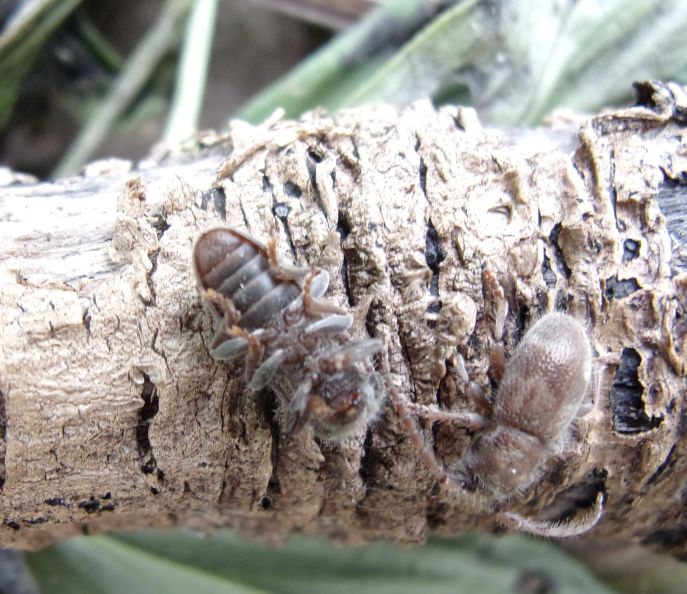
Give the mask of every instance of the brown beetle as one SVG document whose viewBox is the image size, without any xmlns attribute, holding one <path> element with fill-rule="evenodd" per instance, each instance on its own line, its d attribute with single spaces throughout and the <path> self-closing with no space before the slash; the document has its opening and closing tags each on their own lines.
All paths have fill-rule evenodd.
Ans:
<svg viewBox="0 0 687 594">
<path fill-rule="evenodd" d="M 587 392 L 591 377 L 591 350 L 585 330 L 579 322 L 570 316 L 560 313 L 551 313 L 542 317 L 532 326 L 518 345 L 506 366 L 484 430 L 475 437 L 456 469 L 456 474 L 470 486 L 478 485 L 500 498 L 506 498 L 524 492 L 539 476 L 541 465 L 550 456 L 558 453 L 562 444 Z"/>
<path fill-rule="evenodd" d="M 592 353 L 589 339 L 583 326 L 575 318 L 563 313 L 548 313 L 533 324 L 518 345 L 510 359 L 506 362 L 501 340 L 508 307 L 502 290 L 491 273 L 486 270 L 483 276 L 485 292 L 495 307 L 492 332 L 496 342 L 490 357 L 493 376 L 499 384 L 494 400 L 488 399 L 477 385 L 469 382 L 462 357 L 458 356 L 457 370 L 477 411 L 450 411 L 409 403 L 407 408 L 415 415 L 442 422 L 449 422 L 472 429 L 476 435 L 461 458 L 453 468 L 446 470 L 433 455 L 426 462 L 438 481 L 452 489 L 480 490 L 493 496 L 498 504 L 524 492 L 540 478 L 542 466 L 547 459 L 560 452 L 569 434 L 573 420 L 577 416 L 590 389 L 592 370 Z M 580 523 L 558 524 L 532 520 L 510 512 L 496 512 L 500 522 L 518 529 L 545 536 L 560 537 L 577 535 L 588 530 L 599 521 L 603 508 L 603 497 L 599 492 L 592 514 Z"/>
</svg>

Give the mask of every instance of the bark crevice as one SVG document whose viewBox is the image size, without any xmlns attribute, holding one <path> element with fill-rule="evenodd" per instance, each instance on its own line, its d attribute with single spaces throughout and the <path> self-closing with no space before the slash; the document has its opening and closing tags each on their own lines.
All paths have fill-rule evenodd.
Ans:
<svg viewBox="0 0 687 594">
<path fill-rule="evenodd" d="M 154 455 L 152 445 L 150 439 L 150 431 L 153 421 L 159 410 L 159 399 L 156 386 L 151 380 L 149 375 L 143 373 L 143 382 L 140 396 L 143 402 L 138 414 L 138 423 L 136 427 L 136 441 L 140 458 L 140 470 L 145 474 L 151 474 L 157 470 L 157 461 Z"/>
<path fill-rule="evenodd" d="M 663 420 L 663 415 L 649 417 L 646 412 L 644 396 L 646 392 L 645 386 L 640 382 L 638 370 L 642 360 L 638 351 L 632 348 L 623 348 L 621 355 L 621 362 L 616 371 L 610 393 L 610 397 L 613 414 L 613 427 L 616 432 L 622 434 L 636 434 L 650 431 L 659 427 Z"/>
<path fill-rule="evenodd" d="M 6 402 L 3 390 L 0 387 L 0 492 L 2 492 L 5 483 L 6 477 L 5 471 L 6 467 L 6 461 L 5 463 L 6 453 L 7 418 L 6 407 Z"/>
</svg>

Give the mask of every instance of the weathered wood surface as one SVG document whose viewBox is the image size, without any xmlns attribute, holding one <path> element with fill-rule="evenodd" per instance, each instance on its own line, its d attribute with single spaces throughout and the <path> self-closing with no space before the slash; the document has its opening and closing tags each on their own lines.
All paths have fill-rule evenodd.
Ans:
<svg viewBox="0 0 687 594">
<path fill-rule="evenodd" d="M 557 519 L 590 505 L 600 490 L 606 494 L 605 513 L 592 536 L 638 540 L 687 556 L 685 378 L 687 317 L 684 190 L 687 177 L 687 101 L 682 87 L 646 84 L 639 87 L 640 106 L 533 130 L 483 130 L 470 110 L 418 103 L 400 112 L 387 108 L 355 109 L 330 117 L 312 114 L 300 122 L 272 122 L 256 128 L 235 121 L 227 137 L 203 137 L 204 148 L 145 162 L 135 171 L 120 161 L 94 164 L 84 176 L 48 183 L 4 186 L 0 196 L 0 545 L 35 547 L 82 532 L 182 525 L 206 529 L 225 525 L 277 541 L 295 529 L 350 541 L 384 538 L 416 542 L 431 535 L 495 527 L 490 497 L 440 492 L 389 407 L 368 434 L 340 445 L 318 443 L 309 432 L 293 439 L 284 435 L 273 394 L 243 394 L 242 364 L 217 364 L 206 353 L 212 330 L 202 310 L 190 264 L 191 248 L 201 230 L 223 223 L 239 227 L 263 240 L 275 233 L 282 258 L 324 266 L 332 275 L 331 299 L 345 305 L 370 304 L 362 331 L 388 340 L 395 382 L 411 400 L 448 407 L 468 406 L 448 360 L 458 348 L 472 378 L 486 388 L 490 337 L 480 278 L 484 266 L 495 272 L 511 304 L 504 340 L 509 353 L 530 323 L 551 309 L 565 310 L 586 323 L 596 355 L 621 355 L 621 365 L 597 361 L 597 403 L 592 411 L 579 418 L 562 454 L 549 460 L 539 483 L 503 506 L 528 517 Z M 444 465 L 454 464 L 471 438 L 464 429 L 424 424 L 424 433 Z M 215 174 L 222 163 L 222 180 L 214 191 Z"/>
</svg>

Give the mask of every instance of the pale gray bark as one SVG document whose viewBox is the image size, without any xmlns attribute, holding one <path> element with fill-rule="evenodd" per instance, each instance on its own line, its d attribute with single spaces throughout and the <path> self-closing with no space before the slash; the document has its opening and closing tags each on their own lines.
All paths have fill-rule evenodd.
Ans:
<svg viewBox="0 0 687 594">
<path fill-rule="evenodd" d="M 490 337 L 481 284 L 482 268 L 489 268 L 503 286 L 510 305 L 504 341 L 509 354 L 530 323 L 551 309 L 564 310 L 586 322 L 596 354 L 621 356 L 621 364 L 597 361 L 597 400 L 593 410 L 579 419 L 560 456 L 550 458 L 538 483 L 503 506 L 526 517 L 557 519 L 592 504 L 599 489 L 607 494 L 604 516 L 591 536 L 642 540 L 681 555 L 687 554 L 685 400 L 687 308 L 684 236 L 687 101 L 682 87 L 646 84 L 638 89 L 645 105 L 534 130 L 483 130 L 470 110 L 418 103 L 400 112 L 387 108 L 360 108 L 329 117 L 314 113 L 300 122 L 272 122 L 256 128 L 235 121 L 227 137 L 203 137 L 196 150 L 149 161 L 134 172 L 124 163 L 96 163 L 81 177 L 34 185 L 6 185 L 0 198 L 0 545 L 35 547 L 81 532 L 184 524 L 205 530 L 224 525 L 278 541 L 295 529 L 350 541 L 383 538 L 420 542 L 430 534 L 492 528 L 496 521 L 489 497 L 441 492 L 389 407 L 368 434 L 339 445 L 318 443 L 308 431 L 296 438 L 285 437 L 273 395 L 243 393 L 242 364 L 216 364 L 206 353 L 212 330 L 202 310 L 190 264 L 193 242 L 203 228 L 226 224 L 246 230 L 262 241 L 275 234 L 282 258 L 325 267 L 332 275 L 331 299 L 343 305 L 370 304 L 362 331 L 387 339 L 395 384 L 413 401 L 450 407 L 469 406 L 447 361 L 457 349 L 465 359 L 471 378 L 486 387 Z M 451 468 L 471 438 L 464 429 L 440 425 L 423 429 L 442 463 Z M 223 179 L 212 189 L 219 166 Z"/>
</svg>

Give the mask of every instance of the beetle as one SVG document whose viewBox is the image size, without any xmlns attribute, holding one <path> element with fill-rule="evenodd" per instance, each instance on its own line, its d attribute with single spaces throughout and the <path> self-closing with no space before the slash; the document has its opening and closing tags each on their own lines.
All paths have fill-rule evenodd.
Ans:
<svg viewBox="0 0 687 594">
<path fill-rule="evenodd" d="M 345 310 L 323 299 L 329 283 L 328 272 L 316 267 L 299 267 L 283 263 L 277 258 L 275 237 L 265 246 L 249 235 L 237 229 L 226 227 L 207 230 L 196 241 L 193 253 L 193 264 L 199 288 L 219 329 L 210 346 L 210 355 L 221 362 L 245 357 L 247 386 L 255 392 L 271 384 L 284 404 L 287 431 L 294 436 L 310 424 L 318 437 L 333 441 L 343 440 L 359 432 L 378 417 L 385 394 L 383 379 L 370 362 L 370 358 L 384 349 L 383 340 L 370 338 L 352 339 L 348 333 L 354 317 Z"/>
<path fill-rule="evenodd" d="M 531 325 L 507 362 L 502 341 L 503 329 L 508 312 L 508 306 L 502 289 L 491 272 L 486 269 L 483 274 L 486 301 L 491 301 L 494 309 L 492 332 L 495 341 L 490 354 L 490 368 L 498 386 L 493 400 L 487 398 L 481 388 L 469 380 L 462 357 L 458 354 L 456 370 L 475 409 L 471 411 L 453 411 L 409 403 L 408 408 L 412 414 L 437 421 L 453 423 L 471 429 L 475 434 L 467 449 L 453 467 L 445 470 L 433 454 L 425 458 L 428 466 L 440 483 L 453 490 L 479 490 L 492 496 L 500 508 L 505 501 L 525 492 L 539 480 L 545 461 L 560 452 L 570 432 L 572 424 L 590 391 L 593 358 L 590 341 L 582 324 L 570 315 L 558 312 L 547 313 Z M 562 525 L 529 519 L 511 512 L 497 512 L 498 519 L 503 523 L 518 529 L 545 536 L 560 537 L 576 535 L 588 530 L 597 523 L 603 510 L 603 495 L 599 492 L 591 515 L 582 521 Z"/>
<path fill-rule="evenodd" d="M 469 487 L 479 486 L 501 499 L 522 493 L 539 478 L 541 466 L 546 459 L 559 452 L 571 425 L 588 391 L 591 377 L 591 349 L 585 330 L 575 318 L 563 313 L 549 313 L 535 322 L 522 339 L 507 363 L 483 431 L 477 434 L 464 454 L 455 471 Z"/>
</svg>

